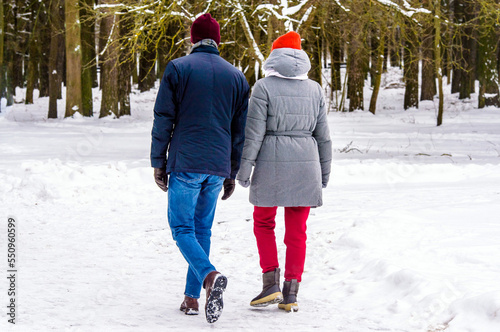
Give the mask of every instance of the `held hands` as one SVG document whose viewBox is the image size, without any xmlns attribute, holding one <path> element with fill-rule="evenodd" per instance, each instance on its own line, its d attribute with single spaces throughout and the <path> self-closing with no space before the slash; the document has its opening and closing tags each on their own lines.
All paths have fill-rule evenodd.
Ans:
<svg viewBox="0 0 500 332">
<path fill-rule="evenodd" d="M 154 168 L 154 177 L 155 181 L 159 188 L 165 192 L 167 192 L 168 188 L 168 174 L 167 174 L 165 169 L 163 168 Z"/>
<path fill-rule="evenodd" d="M 235 189 L 235 180 L 233 179 L 227 178 L 229 179 L 225 179 L 223 183 L 224 193 L 222 199 L 223 200 L 225 200 L 229 198 L 233 193 Z"/>
</svg>

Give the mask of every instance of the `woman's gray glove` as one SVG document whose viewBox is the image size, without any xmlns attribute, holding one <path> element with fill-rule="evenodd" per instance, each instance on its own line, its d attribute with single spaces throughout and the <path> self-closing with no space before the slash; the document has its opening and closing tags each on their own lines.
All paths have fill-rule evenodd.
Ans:
<svg viewBox="0 0 500 332">
<path fill-rule="evenodd" d="M 236 178 L 238 182 L 242 187 L 246 188 L 250 186 L 250 178 L 252 171 L 252 164 L 243 160 L 242 160 L 239 172 L 238 173 Z"/>
<path fill-rule="evenodd" d="M 242 187 L 246 188 L 250 186 L 250 180 L 238 180 L 238 182 Z"/>
</svg>

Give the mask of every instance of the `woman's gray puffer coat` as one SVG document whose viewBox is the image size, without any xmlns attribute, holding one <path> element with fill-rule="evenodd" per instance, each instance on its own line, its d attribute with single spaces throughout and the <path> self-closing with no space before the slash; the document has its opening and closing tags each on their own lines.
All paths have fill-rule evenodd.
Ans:
<svg viewBox="0 0 500 332">
<path fill-rule="evenodd" d="M 264 207 L 280 206 L 284 207 L 307 206 L 322 206 L 322 187 L 326 187 L 329 179 L 332 155 L 332 149 L 322 88 L 318 83 L 308 79 L 301 80 L 287 78 L 305 75 L 311 67 L 307 54 L 303 51 L 289 48 L 274 49 L 264 66 L 265 70 L 273 70 L 286 78 L 271 76 L 258 80 L 254 86 L 250 101 L 245 132 L 245 140 L 240 168 L 237 178 L 240 183 L 248 183 L 254 165 L 255 166 L 250 183 L 250 202 L 254 205 Z"/>
</svg>

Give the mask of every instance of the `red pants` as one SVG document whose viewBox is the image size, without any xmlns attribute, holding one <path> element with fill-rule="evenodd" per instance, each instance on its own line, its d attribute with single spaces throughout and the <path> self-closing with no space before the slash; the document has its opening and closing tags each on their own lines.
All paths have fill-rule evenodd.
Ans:
<svg viewBox="0 0 500 332">
<path fill-rule="evenodd" d="M 285 207 L 285 231 L 284 242 L 286 246 L 285 279 L 287 282 L 294 278 L 300 283 L 304 267 L 306 251 L 306 228 L 307 230 L 306 222 L 310 211 L 310 207 Z M 254 219 L 254 233 L 256 237 L 258 250 L 260 258 L 260 264 L 263 273 L 269 272 L 279 267 L 278 257 L 275 234 L 275 219 L 277 207 L 261 207 L 255 206 L 253 215 Z"/>
</svg>

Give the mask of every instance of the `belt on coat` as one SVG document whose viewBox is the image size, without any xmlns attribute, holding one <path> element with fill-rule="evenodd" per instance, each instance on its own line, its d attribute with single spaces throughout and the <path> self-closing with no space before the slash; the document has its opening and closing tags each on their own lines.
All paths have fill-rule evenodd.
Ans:
<svg viewBox="0 0 500 332">
<path fill-rule="evenodd" d="M 302 131 L 266 131 L 266 135 L 269 136 L 281 136 L 300 137 L 311 137 L 312 135 L 313 134 L 309 131 L 306 130 Z"/>
</svg>

